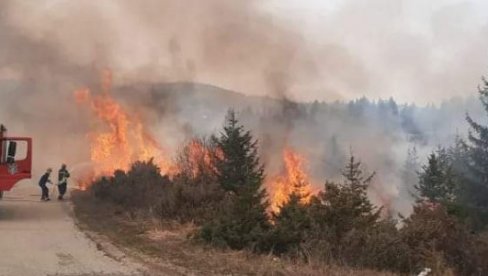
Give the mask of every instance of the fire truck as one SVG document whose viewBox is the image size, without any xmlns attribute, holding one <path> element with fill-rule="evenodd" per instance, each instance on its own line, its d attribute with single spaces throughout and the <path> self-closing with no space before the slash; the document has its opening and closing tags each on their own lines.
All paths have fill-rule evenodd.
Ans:
<svg viewBox="0 0 488 276">
<path fill-rule="evenodd" d="M 14 185 L 21 180 L 26 179 L 30 179 L 32 176 L 32 138 L 24 137 L 11 137 L 7 136 L 7 130 L 4 125 L 0 125 L 0 199 L 3 195 L 3 192 L 11 190 Z"/>
</svg>

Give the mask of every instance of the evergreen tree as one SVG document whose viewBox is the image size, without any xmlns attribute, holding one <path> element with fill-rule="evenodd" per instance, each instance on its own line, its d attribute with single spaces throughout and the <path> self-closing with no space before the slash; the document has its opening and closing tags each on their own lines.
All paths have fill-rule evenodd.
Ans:
<svg viewBox="0 0 488 276">
<path fill-rule="evenodd" d="M 367 195 L 367 189 L 375 174 L 366 175 L 362 172 L 361 163 L 356 161 L 352 155 L 343 172 L 344 182 L 342 183 L 326 182 L 324 192 L 319 193 L 319 195 L 312 200 L 312 216 L 315 225 L 325 231 L 333 235 L 332 239 L 339 241 L 343 235 L 347 234 L 347 232 L 353 229 L 364 229 L 375 224 L 379 218 L 381 210 L 375 207 L 370 201 Z"/>
<path fill-rule="evenodd" d="M 440 149 L 437 154 L 432 152 L 428 159 L 428 164 L 423 166 L 419 176 L 419 183 L 416 187 L 421 197 L 435 203 L 447 203 L 455 201 L 455 178 L 447 153 L 444 149 Z"/>
<path fill-rule="evenodd" d="M 469 168 L 470 152 L 469 148 L 464 140 L 457 135 L 454 145 L 448 149 L 448 154 L 450 158 L 451 162 L 451 166 L 456 187 L 455 193 L 456 197 L 456 201 L 459 209 L 466 209 L 463 207 L 468 207 L 470 199 L 469 191 L 470 183 L 468 176 L 469 174 Z M 465 211 L 467 210 L 459 210 L 464 213 L 463 216 L 466 216 Z"/>
<path fill-rule="evenodd" d="M 356 161 L 354 156 L 351 155 L 350 159 L 343 172 L 343 177 L 346 178 L 342 188 L 349 192 L 352 200 L 352 204 L 351 208 L 353 212 L 352 214 L 359 217 L 364 218 L 368 221 L 372 219 L 372 220 L 376 220 L 379 216 L 379 210 L 375 210 L 374 206 L 370 201 L 367 195 L 367 190 L 371 182 L 375 175 L 375 172 L 369 175 L 365 175 L 362 170 L 360 161 Z"/>
<path fill-rule="evenodd" d="M 289 197 L 288 201 L 280 208 L 280 212 L 277 214 L 273 214 L 275 224 L 270 239 L 272 246 L 273 252 L 279 254 L 287 252 L 293 249 L 298 250 L 300 244 L 304 241 L 306 233 L 310 228 L 311 222 L 308 212 L 308 204 L 303 203 L 303 199 L 299 194 L 294 192 Z"/>
<path fill-rule="evenodd" d="M 264 239 L 270 227 L 269 220 L 266 211 L 268 204 L 266 200 L 266 193 L 262 186 L 264 175 L 264 168 L 260 163 L 257 151 L 257 143 L 249 131 L 245 131 L 243 126 L 239 124 L 234 111 L 230 110 L 227 115 L 224 130 L 218 138 L 212 138 L 220 150 L 216 158 L 216 172 L 219 184 L 228 192 L 220 212 L 216 218 L 202 227 L 201 234 L 202 238 L 210 242 L 236 249 L 242 249 L 248 247 L 255 249 L 261 249 L 264 245 Z"/>
<path fill-rule="evenodd" d="M 415 146 L 408 149 L 407 153 L 407 157 L 403 167 L 401 175 L 402 181 L 402 190 L 405 195 L 416 196 L 414 195 L 415 187 L 418 183 L 418 175 L 420 167 L 419 164 L 417 150 Z"/>
<path fill-rule="evenodd" d="M 257 150 L 257 141 L 254 141 L 250 131 L 245 131 L 243 126 L 240 125 L 236 117 L 235 111 L 229 110 L 226 117 L 226 121 L 222 132 L 219 137 L 212 137 L 212 140 L 218 149 L 217 151 L 216 164 L 217 177 L 219 182 L 225 190 L 236 192 L 241 188 L 246 187 L 260 188 L 264 178 L 264 167 L 260 165 Z"/>
<path fill-rule="evenodd" d="M 451 164 L 455 174 L 457 175 L 459 181 L 463 182 L 462 178 L 466 175 L 467 171 L 467 167 L 469 156 L 469 150 L 467 145 L 465 141 L 461 137 L 457 135 L 455 139 L 454 145 L 451 146 L 448 150 L 448 154 L 451 160 Z"/>
<path fill-rule="evenodd" d="M 467 164 L 468 172 L 467 176 L 468 184 L 464 186 L 466 195 L 466 204 L 473 210 L 473 214 L 481 227 L 488 224 L 488 126 L 479 123 L 474 121 L 471 116 L 467 115 L 467 120 L 470 126 L 469 141 L 469 159 Z M 482 85 L 479 89 L 479 98 L 486 112 L 488 113 L 488 80 L 483 78 Z"/>
<path fill-rule="evenodd" d="M 295 197 L 298 199 L 298 202 L 305 203 L 305 201 L 309 198 L 310 194 L 310 184 L 306 178 L 307 178 L 305 174 L 301 174 L 299 173 L 295 175 L 294 175 L 293 179 L 292 188 L 292 192 L 290 196 L 290 198 Z"/>
<path fill-rule="evenodd" d="M 443 180 L 444 184 L 443 193 L 443 202 L 448 205 L 457 204 L 459 188 L 459 178 L 453 166 L 453 160 L 452 156 L 449 151 L 442 147 L 437 150 L 437 154 L 440 166 L 443 173 Z"/>
<path fill-rule="evenodd" d="M 310 228 L 310 218 L 308 212 L 308 205 L 307 200 L 310 195 L 309 191 L 305 188 L 309 185 L 302 177 L 298 176 L 293 183 L 293 191 L 289 196 L 287 201 L 284 205 L 280 207 L 280 212 L 277 214 L 273 214 L 274 228 L 270 236 L 273 251 L 278 254 L 284 253 L 293 249 L 297 250 L 299 246 L 304 240 L 306 233 Z"/>
</svg>

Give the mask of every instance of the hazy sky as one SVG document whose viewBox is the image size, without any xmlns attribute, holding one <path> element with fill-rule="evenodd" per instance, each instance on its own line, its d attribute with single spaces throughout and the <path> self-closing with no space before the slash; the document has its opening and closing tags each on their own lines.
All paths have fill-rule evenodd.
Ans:
<svg viewBox="0 0 488 276">
<path fill-rule="evenodd" d="M 385 97 L 392 96 L 403 101 L 430 102 L 450 97 L 475 93 L 481 75 L 488 75 L 488 1 L 482 0 L 334 0 L 327 1 L 315 0 L 302 1 L 297 0 L 275 0 L 267 3 L 266 8 L 281 17 L 291 19 L 304 30 L 307 39 L 320 44 L 338 44 L 345 47 L 350 55 L 363 65 L 367 81 L 362 88 L 341 92 L 347 99 L 361 94 L 373 97 Z M 325 97 L 321 91 L 309 91 L 307 97 Z"/>
<path fill-rule="evenodd" d="M 106 66 L 112 68 L 118 82 L 151 81 L 195 81 L 209 83 L 250 94 L 285 96 L 301 100 L 321 100 L 354 99 L 364 95 L 374 99 L 393 97 L 403 102 L 429 103 L 452 97 L 474 94 L 482 75 L 488 74 L 488 0 L 293 0 L 146 0 L 140 1 L 118 0 L 94 1 L 46 0 L 0 1 L 0 79 L 22 76 L 32 80 L 47 79 L 52 83 L 62 74 L 63 81 L 81 80 L 75 75 L 85 68 Z"/>
</svg>

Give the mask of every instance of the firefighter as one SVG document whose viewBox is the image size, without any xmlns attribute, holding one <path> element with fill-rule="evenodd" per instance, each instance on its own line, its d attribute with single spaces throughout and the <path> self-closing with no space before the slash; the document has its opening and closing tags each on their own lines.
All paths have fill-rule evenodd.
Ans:
<svg viewBox="0 0 488 276">
<path fill-rule="evenodd" d="M 67 180 L 70 176 L 65 164 L 62 164 L 62 165 L 58 172 L 58 192 L 59 190 L 58 200 L 63 200 L 63 197 L 66 192 L 67 188 Z"/>
<path fill-rule="evenodd" d="M 48 183 L 52 184 L 51 180 L 49 178 L 52 171 L 52 169 L 50 168 L 48 168 L 45 174 L 43 174 L 39 181 L 39 185 L 41 188 L 42 192 L 41 201 L 48 201 L 50 200 L 49 195 L 49 191 L 46 185 Z"/>
</svg>

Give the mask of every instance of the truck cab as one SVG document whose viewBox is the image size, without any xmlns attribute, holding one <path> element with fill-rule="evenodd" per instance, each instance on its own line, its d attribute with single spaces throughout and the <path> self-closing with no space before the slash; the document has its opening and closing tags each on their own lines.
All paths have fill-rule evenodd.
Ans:
<svg viewBox="0 0 488 276">
<path fill-rule="evenodd" d="M 2 125 L 0 125 L 0 197 L 2 196 L 4 191 L 8 191 L 19 181 L 25 179 L 30 179 L 32 176 L 32 138 L 24 137 L 11 137 L 7 136 L 7 129 Z"/>
</svg>

